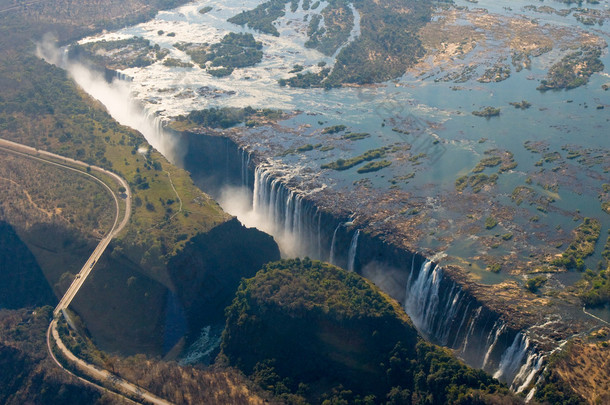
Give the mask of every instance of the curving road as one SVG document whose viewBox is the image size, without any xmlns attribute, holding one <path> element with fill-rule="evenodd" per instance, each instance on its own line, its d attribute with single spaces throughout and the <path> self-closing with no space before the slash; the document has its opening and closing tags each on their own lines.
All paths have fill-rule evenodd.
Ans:
<svg viewBox="0 0 610 405">
<path fill-rule="evenodd" d="M 131 201 L 132 195 L 128 183 L 118 175 L 105 169 L 76 160 L 3 139 L 0 139 L 0 149 L 29 158 L 77 172 L 90 177 L 105 187 L 114 198 L 116 213 L 115 220 L 111 229 L 106 236 L 102 239 L 79 272 L 54 310 L 54 316 L 47 331 L 47 346 L 51 357 L 57 365 L 80 380 L 103 391 L 109 391 L 102 384 L 111 383 L 114 393 L 133 403 L 138 403 L 128 398 L 132 396 L 138 398 L 141 402 L 162 405 L 172 405 L 167 401 L 162 399 L 134 384 L 130 383 L 107 371 L 98 368 L 76 357 L 63 343 L 57 330 L 57 320 L 62 310 L 67 308 L 82 286 L 112 239 L 122 231 L 129 221 L 131 214 Z M 109 176 L 126 190 L 124 196 L 125 208 L 121 222 L 119 224 L 120 210 L 119 197 L 105 182 L 96 177 L 72 166 L 83 167 Z M 55 356 L 52 347 L 51 340 L 52 338 L 57 348 L 69 362 L 94 381 L 88 380 L 76 375 L 62 365 Z"/>
</svg>

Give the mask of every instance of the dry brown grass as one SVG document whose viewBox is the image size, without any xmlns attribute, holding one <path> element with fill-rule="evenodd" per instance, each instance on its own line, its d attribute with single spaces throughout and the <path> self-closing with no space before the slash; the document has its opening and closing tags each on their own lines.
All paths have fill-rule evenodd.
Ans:
<svg viewBox="0 0 610 405">
<path fill-rule="evenodd" d="M 484 63 L 489 57 L 492 51 L 498 61 L 510 56 L 511 52 L 520 52 L 535 53 L 544 49 L 559 48 L 576 48 L 586 45 L 605 46 L 603 39 L 595 35 L 569 27 L 539 25 L 526 18 L 513 18 L 489 13 L 484 10 L 473 10 L 467 11 L 451 9 L 437 12 L 437 19 L 426 25 L 420 32 L 420 38 L 429 58 L 425 58 L 412 69 L 417 74 L 424 74 L 428 69 L 441 68 L 446 71 L 454 69 L 461 70 L 468 64 L 463 60 L 467 57 L 471 59 L 470 64 Z"/>
<path fill-rule="evenodd" d="M 590 404 L 610 404 L 610 328 L 606 327 L 595 332 L 587 339 L 579 339 L 574 341 L 567 354 L 556 363 L 555 371 L 565 383 Z"/>
<path fill-rule="evenodd" d="M 25 230 L 36 224 L 43 223 L 47 224 L 56 223 L 77 229 L 83 233 L 95 237 L 101 237 L 111 228 L 114 218 L 114 203 L 109 193 L 93 180 L 74 172 L 6 152 L 0 150 L 0 191 L 3 197 L 0 201 L 0 219 L 10 220 L 13 225 Z"/>
<path fill-rule="evenodd" d="M 181 367 L 176 363 L 151 360 L 141 355 L 137 355 L 126 359 L 115 357 L 109 363 L 120 376 L 143 387 L 176 404 L 259 404 L 268 403 L 269 399 L 238 371 L 231 368 L 209 368 L 203 369 L 190 366 Z"/>
</svg>

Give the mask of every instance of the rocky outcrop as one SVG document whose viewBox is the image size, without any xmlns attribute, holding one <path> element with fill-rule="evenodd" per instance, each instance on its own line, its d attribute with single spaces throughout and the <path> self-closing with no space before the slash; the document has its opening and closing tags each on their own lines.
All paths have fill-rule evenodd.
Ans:
<svg viewBox="0 0 610 405">
<path fill-rule="evenodd" d="M 197 332 L 205 325 L 224 323 L 225 318 L 224 310 L 231 302 L 241 279 L 251 277 L 267 262 L 278 260 L 280 255 L 279 250 L 272 237 L 253 228 L 246 228 L 236 218 L 214 228 L 210 231 L 196 236 L 173 258 L 169 261 L 168 269 L 175 287 L 175 293 L 185 312 L 190 332 Z"/>
<path fill-rule="evenodd" d="M 493 390 L 507 391 L 485 373 L 468 368 L 440 348 L 421 341 L 415 329 L 398 304 L 361 276 L 318 261 L 293 259 L 269 264 L 253 278 L 243 281 L 232 304 L 227 310 L 228 318 L 221 349 L 231 362 L 250 374 L 266 388 L 280 393 L 295 392 L 314 403 L 320 403 L 322 398 L 334 397 L 338 399 L 343 395 L 337 392 L 347 390 L 356 397 L 342 398 L 350 401 L 357 400 L 356 395 L 383 400 L 399 393 L 408 400 L 427 396 L 432 403 L 454 403 L 459 396 L 477 396 L 476 390 L 494 386 Z"/>
<path fill-rule="evenodd" d="M 129 355 L 139 353 L 155 355 L 164 355 L 185 336 L 187 344 L 196 339 L 202 328 L 208 325 L 224 324 L 224 308 L 229 305 L 242 277 L 251 277 L 267 262 L 279 259 L 279 250 L 272 238 L 258 230 L 244 227 L 234 218 L 190 239 L 183 249 L 169 259 L 166 267 L 172 281 L 167 285 L 153 279 L 144 268 L 130 261 L 117 249 L 101 259 L 73 302 L 74 308 L 84 320 L 96 344 L 103 350 Z"/>
</svg>

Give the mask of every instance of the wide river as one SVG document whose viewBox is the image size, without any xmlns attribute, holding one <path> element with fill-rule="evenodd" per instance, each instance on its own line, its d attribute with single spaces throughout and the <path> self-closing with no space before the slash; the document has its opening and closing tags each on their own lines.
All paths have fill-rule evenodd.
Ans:
<svg viewBox="0 0 610 405">
<path fill-rule="evenodd" d="M 416 245 L 445 255 L 444 262 L 464 264 L 482 282 L 495 283 L 511 276 L 510 263 L 527 263 L 531 254 L 560 254 L 570 242 L 571 232 L 587 217 L 597 218 L 603 225 L 595 253 L 586 263 L 592 268 L 599 262 L 609 227 L 609 217 L 600 204 L 610 198 L 601 185 L 610 182 L 610 95 L 602 86 L 610 82 L 608 49 L 602 49 L 603 72 L 593 74 L 588 84 L 571 90 L 541 92 L 536 89 L 551 65 L 567 53 L 559 43 L 552 51 L 532 59 L 531 68 L 517 72 L 513 67 L 509 79 L 485 84 L 475 79 L 499 60 L 510 66 L 510 53 L 499 39 L 489 35 L 486 43 L 477 44 L 476 50 L 459 61 L 472 64 L 479 75 L 459 83 L 440 80 L 444 74 L 439 71 L 421 75 L 421 71 L 407 72 L 403 77 L 373 86 L 344 88 L 329 90 L 280 87 L 276 80 L 290 76 L 289 71 L 296 63 L 314 71 L 320 61 L 331 67 L 335 60 L 305 46 L 307 19 L 327 5 L 323 2 L 314 10 L 290 12 L 290 4 L 278 24 L 279 38 L 226 22 L 228 18 L 262 3 L 258 0 L 229 1 L 205 0 L 160 13 L 152 21 L 83 40 L 84 42 L 141 36 L 170 51 L 169 57 L 190 61 L 190 56 L 172 45 L 176 43 L 217 43 L 227 32 L 248 32 L 264 44 L 262 62 L 253 67 L 237 69 L 229 77 L 215 78 L 199 67 L 187 68 L 168 67 L 159 62 L 144 68 L 127 69 L 122 72 L 134 79 L 129 84 L 132 98 L 142 104 L 148 113 L 162 121 L 196 109 L 224 106 L 270 108 L 301 112 L 273 127 L 244 129 L 243 141 L 249 151 L 256 151 L 289 176 L 298 176 L 305 190 L 320 186 L 355 198 L 364 195 L 360 209 L 356 201 L 351 209 L 359 216 L 373 197 L 403 192 L 398 205 L 389 209 L 388 220 L 395 216 L 426 216 L 412 225 L 418 229 Z M 557 10 L 577 6 L 557 2 L 481 0 L 476 4 L 458 0 L 456 5 L 506 21 L 511 19 L 532 20 L 549 31 L 564 29 L 576 34 L 592 34 L 607 42 L 610 38 L 607 1 L 581 6 L 600 12 L 607 24 L 584 25 L 576 19 L 577 9 L 565 16 L 533 9 L 526 6 L 550 6 Z M 469 187 L 459 194 L 454 183 L 461 176 L 474 174 L 470 172 L 484 156 L 511 152 L 516 166 L 499 175 L 497 182 L 476 193 Z M 368 150 L 393 145 L 399 149 L 385 157 L 393 164 L 373 173 L 357 173 L 358 166 L 345 171 L 321 170 L 322 164 L 357 156 Z M 330 125 L 346 125 L 349 131 L 370 133 L 368 138 L 356 141 L 343 140 L 340 134 L 322 133 Z M 501 115 L 487 119 L 471 114 L 487 106 L 501 108 Z M 302 153 L 284 154 L 279 152 L 310 144 L 327 146 Z M 528 187 L 524 203 L 512 196 L 517 187 Z M 532 107 L 519 110 L 508 103 L 527 100 Z M 487 271 L 493 261 L 503 264 L 499 275 Z M 496 218 L 500 224 L 488 230 L 483 224 L 488 217 Z M 359 35 L 358 17 L 350 38 Z M 487 168 L 483 174 L 497 173 L 498 167 Z M 205 14 L 198 11 L 208 5 L 212 9 Z M 473 23 L 466 18 L 455 25 Z"/>
</svg>

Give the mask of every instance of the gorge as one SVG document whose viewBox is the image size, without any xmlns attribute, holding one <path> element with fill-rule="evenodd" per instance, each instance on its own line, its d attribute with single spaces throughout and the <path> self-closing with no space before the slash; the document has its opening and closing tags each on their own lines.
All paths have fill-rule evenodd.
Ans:
<svg viewBox="0 0 610 405">
<path fill-rule="evenodd" d="M 259 66 L 234 73 L 233 79 L 210 79 L 196 68 L 152 66 L 149 70 L 124 69 L 112 84 L 78 79 L 84 75 L 72 71 L 82 88 L 103 102 L 116 119 L 141 131 L 149 142 L 173 162 L 189 171 L 197 185 L 248 226 L 254 226 L 274 236 L 284 257 L 304 256 L 324 260 L 365 276 L 401 303 L 421 334 L 433 342 L 449 347 L 470 365 L 481 368 L 530 398 L 546 359 L 573 336 L 583 334 L 602 323 L 581 311 L 579 300 L 549 291 L 566 285 L 572 274 L 548 267 L 549 257 L 559 256 L 578 220 L 602 215 L 597 193 L 608 164 L 607 144 L 592 135 L 605 122 L 599 111 L 582 113 L 588 102 L 603 105 L 602 75 L 592 75 L 591 94 L 582 89 L 571 90 L 569 102 L 561 93 L 543 94 L 530 85 L 524 73 L 482 88 L 465 68 L 459 75 L 414 79 L 413 72 L 377 87 L 349 87 L 328 91 L 295 89 L 269 91 L 290 63 L 325 59 L 309 49 L 292 54 L 287 43 L 258 34 L 271 56 Z M 212 105 L 245 107 L 246 103 L 288 111 L 285 119 L 223 130 L 207 128 L 170 129 L 176 117 L 191 110 Z M 148 26 L 129 27 L 121 35 L 145 34 L 184 58 L 157 29 L 172 25 L 182 41 L 194 40 L 184 27 L 204 21 L 209 39 L 219 38 L 221 32 L 236 29 L 219 18 L 237 10 L 219 9 L 194 18 L 199 3 L 165 14 Z M 470 112 L 489 100 L 502 105 L 523 95 L 511 90 L 519 87 L 542 113 L 503 109 L 485 121 Z M 382 171 L 365 177 L 353 171 L 332 169 L 371 153 L 390 159 Z M 540 272 L 546 276 L 545 294 L 529 293 L 522 285 Z M 507 12 L 486 3 L 496 16 L 473 10 L 477 23 Z M 549 61 L 536 58 L 530 75 L 541 78 Z M 585 136 L 579 146 L 571 143 L 575 118 Z M 279 30 L 298 44 L 303 41 L 286 22 Z M 539 143 L 530 142 L 530 127 L 543 128 Z M 145 105 L 144 111 L 124 105 L 138 101 Z M 577 41 L 598 41 L 586 32 Z M 454 19 L 464 22 L 450 12 L 437 21 Z M 286 18 L 292 22 L 302 17 L 300 11 Z M 470 46 L 464 40 L 459 47 L 461 53 Z M 332 168 L 321 171 L 320 161 Z"/>
</svg>

